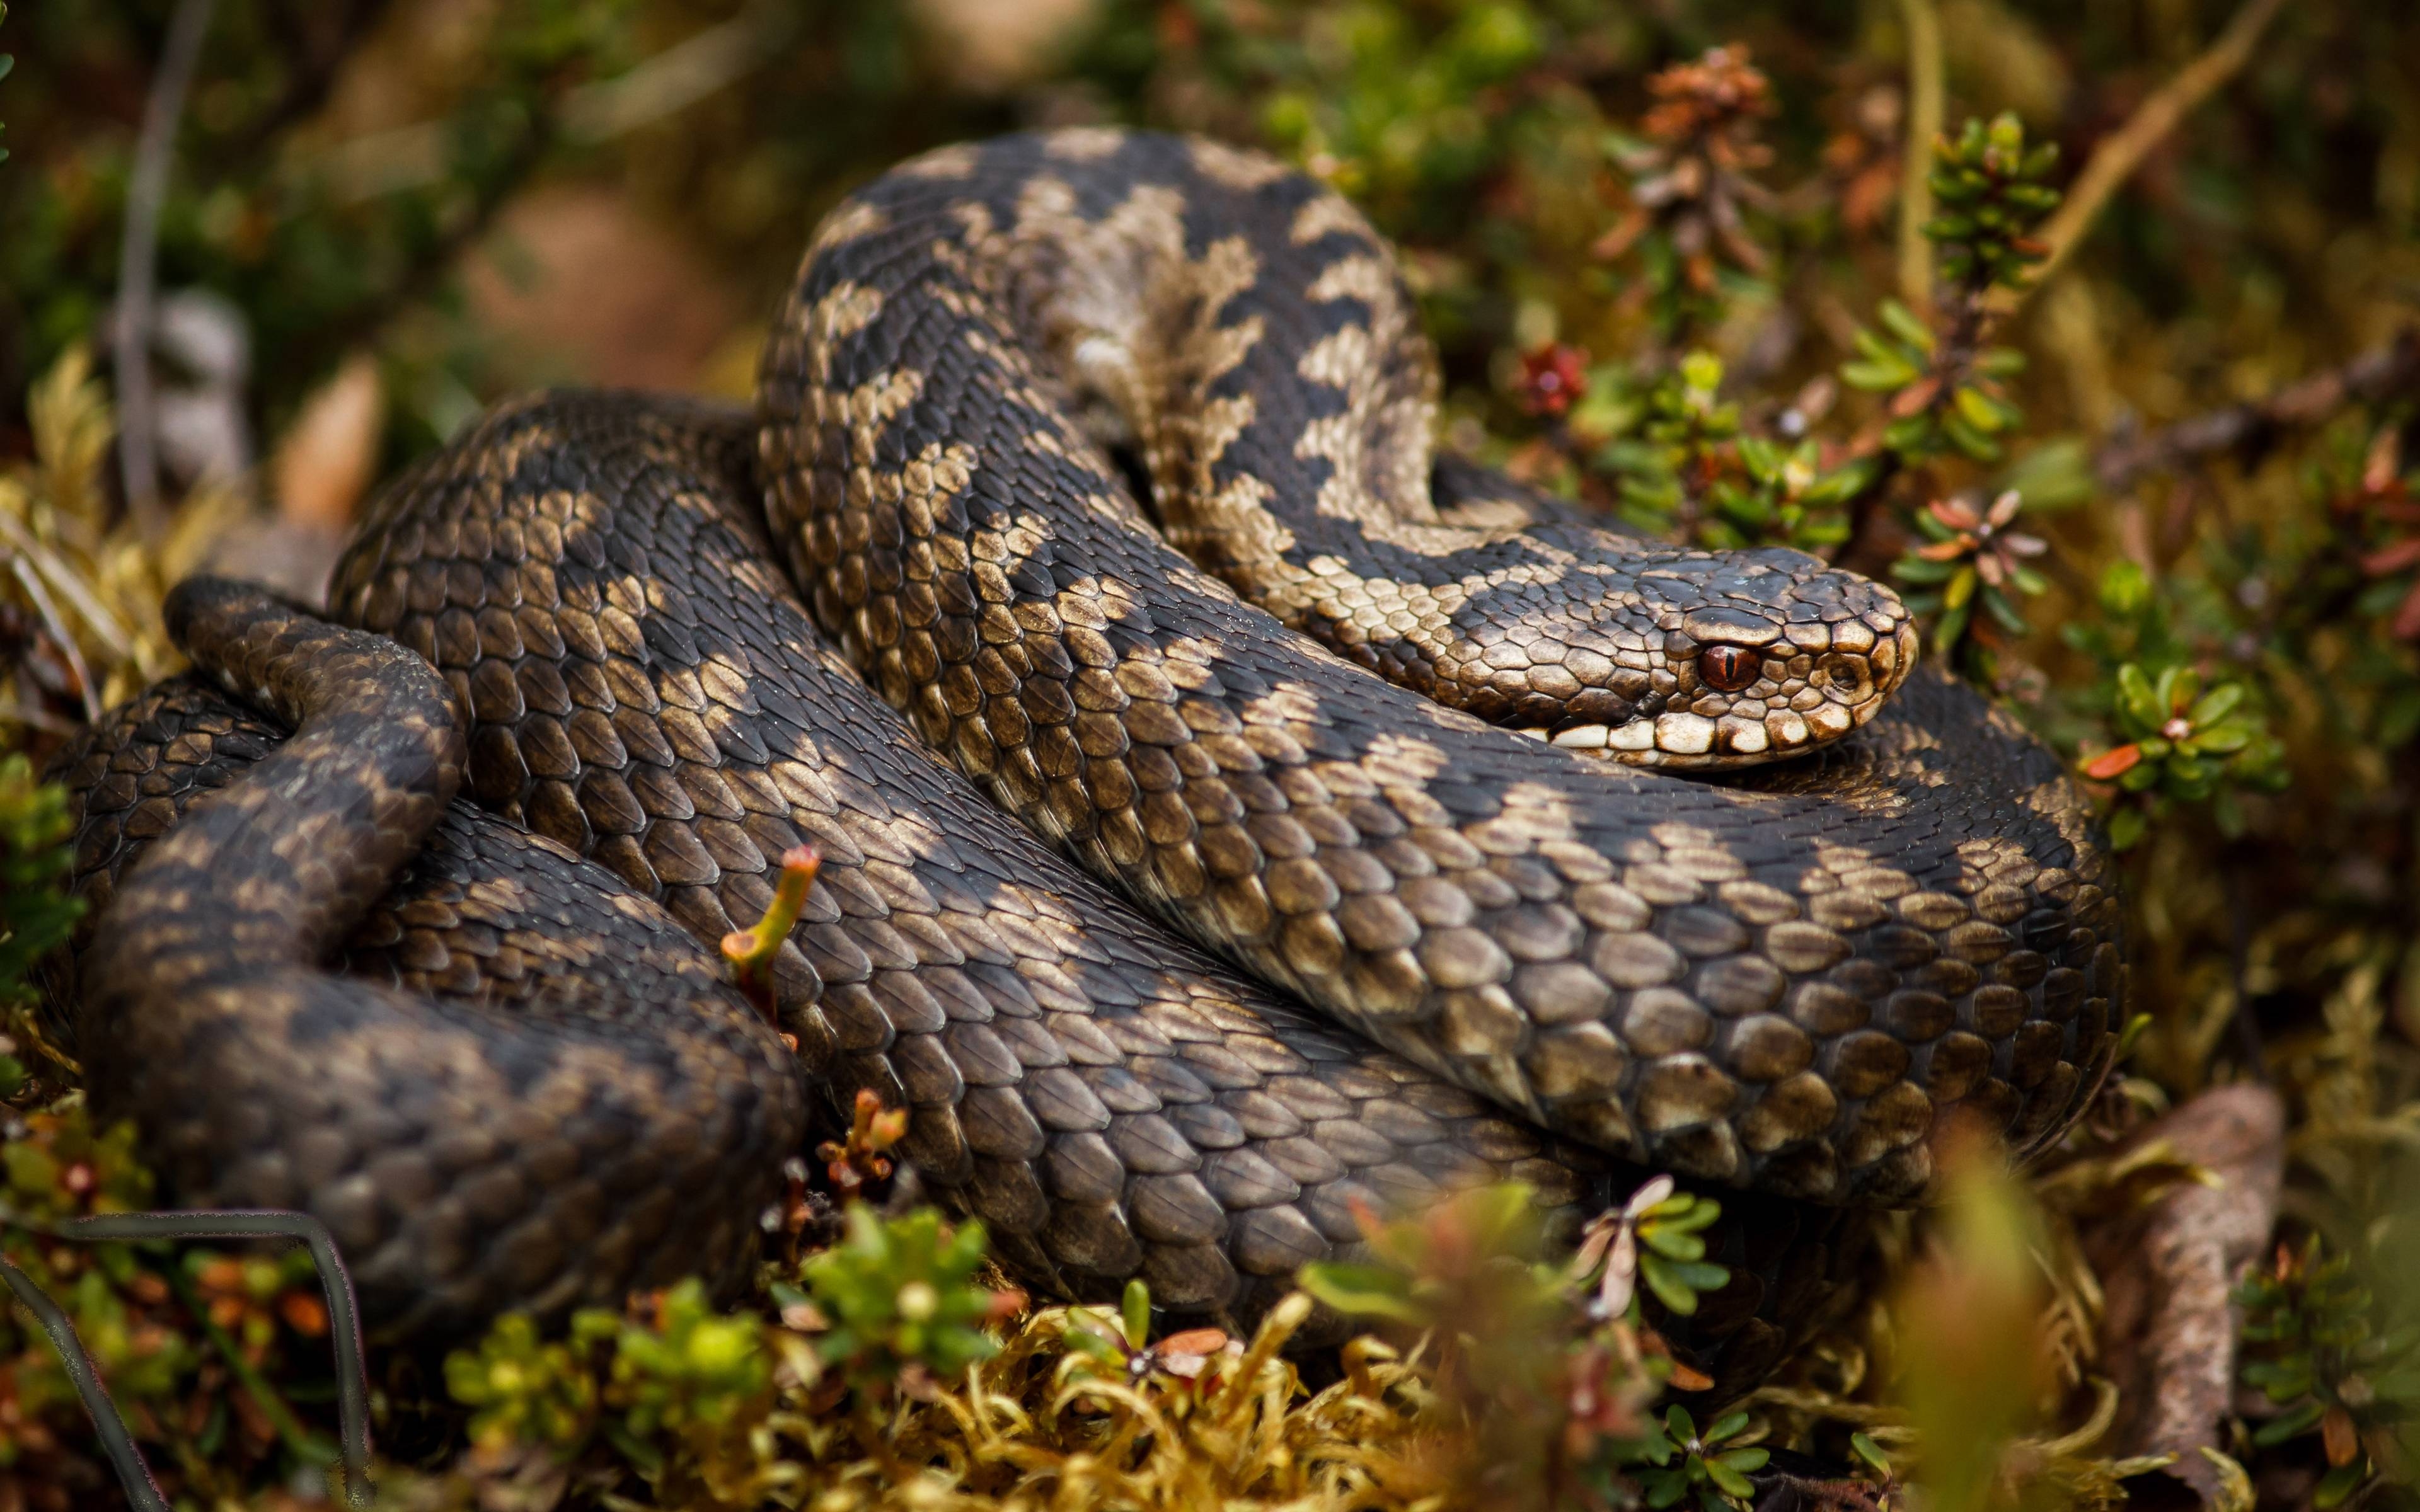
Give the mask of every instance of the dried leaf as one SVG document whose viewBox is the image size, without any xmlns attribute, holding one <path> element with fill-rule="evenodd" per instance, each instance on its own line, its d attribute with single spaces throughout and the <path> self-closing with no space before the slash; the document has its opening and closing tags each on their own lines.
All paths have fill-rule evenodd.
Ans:
<svg viewBox="0 0 2420 1512">
<path fill-rule="evenodd" d="M 2143 1128 L 2130 1142 L 2130 1149 L 2158 1140 L 2219 1180 L 2173 1184 L 2142 1209 L 2095 1227 L 2084 1241 L 2106 1292 L 2101 1333 L 2103 1370 L 2118 1388 L 2120 1410 L 2106 1446 L 2114 1457 L 2175 1455 L 2164 1473 L 2191 1487 L 2208 1506 L 2223 1505 L 2230 1493 L 2207 1450 L 2220 1448 L 2233 1376 L 2238 1325 L 2228 1296 L 2241 1269 L 2260 1252 L 2273 1227 L 2283 1169 L 2285 1109 L 2276 1093 L 2262 1086 L 2215 1088 Z"/>
</svg>

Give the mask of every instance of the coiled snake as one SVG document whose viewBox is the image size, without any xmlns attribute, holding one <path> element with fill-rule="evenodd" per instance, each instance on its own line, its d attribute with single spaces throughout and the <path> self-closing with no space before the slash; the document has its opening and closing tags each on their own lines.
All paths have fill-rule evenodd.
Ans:
<svg viewBox="0 0 2420 1512">
<path fill-rule="evenodd" d="M 548 1310 L 735 1264 L 816 1098 L 869 1088 L 913 1111 L 904 1153 L 932 1194 L 985 1222 L 1003 1264 L 1049 1292 L 1094 1297 L 1140 1273 L 1171 1315 L 1249 1316 L 1304 1262 L 1355 1243 L 1357 1206 L 1397 1207 L 1469 1180 L 1517 1176 L 1573 1216 L 1616 1199 L 1652 1166 L 1729 1192 L 1715 1253 L 1739 1273 L 1678 1336 L 1730 1387 L 1754 1377 L 1830 1285 L 1849 1207 L 1917 1199 L 1941 1109 L 1974 1108 L 2028 1153 L 2056 1137 L 2107 1072 L 2124 979 L 2110 868 L 2056 760 L 1968 690 L 1914 664 L 1914 632 L 1889 592 L 1788 551 L 1714 556 L 1623 540 L 1470 465 L 1428 457 L 1435 374 L 1383 243 L 1333 194 L 1258 156 L 1171 136 L 1079 130 L 945 149 L 885 176 L 825 218 L 768 349 L 755 417 L 639 395 L 555 395 L 507 405 L 378 500 L 335 576 L 331 626 L 239 587 L 189 583 L 170 607 L 198 669 L 115 713 L 65 765 L 81 810 L 79 884 L 108 907 L 54 976 L 104 1110 L 131 1112 L 180 1198 L 317 1211 L 353 1258 L 368 1312 L 394 1329 L 458 1329 L 508 1305 Z M 703 946 L 758 915 L 783 849 L 817 845 L 822 877 L 775 973 L 784 1047 L 720 980 Z M 1805 749 L 1804 759 L 1683 779 L 1651 766 L 1735 766 Z"/>
</svg>

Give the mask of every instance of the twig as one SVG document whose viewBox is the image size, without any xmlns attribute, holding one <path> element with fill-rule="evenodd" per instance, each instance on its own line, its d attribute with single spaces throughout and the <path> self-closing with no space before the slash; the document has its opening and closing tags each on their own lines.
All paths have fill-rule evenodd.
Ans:
<svg viewBox="0 0 2420 1512">
<path fill-rule="evenodd" d="M 310 1249 L 328 1309 L 330 1337 L 335 1358 L 341 1446 L 348 1504 L 365 1508 L 375 1499 L 367 1467 L 370 1454 L 367 1376 L 360 1316 L 351 1281 L 329 1230 L 318 1219 L 301 1212 L 277 1210 L 227 1210 L 220 1211 L 175 1211 L 86 1215 L 51 1231 L 78 1240 L 121 1240 L 281 1238 L 302 1242 Z"/>
<path fill-rule="evenodd" d="M 2068 191 L 2063 203 L 2037 233 L 2050 252 L 2023 290 L 1999 290 L 1999 303 L 2012 309 L 2028 291 L 2047 280 L 2074 250 L 2116 192 L 2179 122 L 2247 64 L 2258 38 L 2283 8 L 2284 0 L 2246 0 L 2212 44 L 2148 98 L 2121 126 L 2100 142 Z"/>
<path fill-rule="evenodd" d="M 2318 425 L 2349 403 L 2373 403 L 2420 386 L 2420 330 L 2406 329 L 2392 341 L 2338 367 L 2304 378 L 2263 398 L 2213 410 L 2148 433 L 2121 432 L 2102 447 L 2092 463 L 2096 481 L 2104 494 L 2120 493 L 2149 472 L 2180 469 L 2217 453 L 2257 454 L 2285 431 Z"/>
<path fill-rule="evenodd" d="M 72 635 L 65 625 L 55 606 L 24 555 L 12 555 L 10 564 L 12 574 L 25 590 L 51 638 L 58 645 L 77 681 L 79 697 L 88 722 L 98 722 L 101 715 L 99 690 L 95 687 L 91 672 Z"/>
<path fill-rule="evenodd" d="M 309 1214 L 281 1210 L 167 1211 L 83 1215 L 54 1222 L 37 1218 L 0 1205 L 0 1222 L 51 1237 L 85 1242 L 247 1238 L 282 1238 L 302 1242 L 310 1249 L 327 1304 L 330 1336 L 335 1358 L 341 1450 L 347 1504 L 356 1508 L 369 1507 L 376 1500 L 369 1473 L 368 1381 L 360 1316 L 349 1273 L 326 1226 Z M 12 1275 L 7 1279 L 23 1299 L 25 1288 L 42 1296 L 29 1278 Z M 128 1450 L 147 1481 L 149 1473 L 129 1440 Z"/>
<path fill-rule="evenodd" d="M 127 505 L 145 542 L 157 544 L 165 524 L 159 497 L 148 348 L 157 263 L 158 221 L 165 193 L 175 139 L 212 7 L 212 0 L 179 0 L 149 92 L 128 193 L 121 247 L 115 359 L 120 422 L 120 466 Z"/>
<path fill-rule="evenodd" d="M 289 370 L 316 376 L 334 367 L 343 354 L 419 301 L 457 269 L 458 256 L 486 235 L 514 193 L 531 177 L 558 139 L 560 127 L 551 114 L 542 112 L 534 118 L 493 179 L 478 193 L 469 213 L 421 254 L 418 261 L 395 285 L 373 297 L 341 321 L 327 324 L 285 354 Z"/>
<path fill-rule="evenodd" d="M 0 1279 L 35 1317 L 59 1355 L 66 1372 L 94 1425 L 96 1432 L 118 1476 L 129 1504 L 139 1512 L 168 1512 L 168 1504 L 101 1380 L 97 1367 L 78 1337 L 71 1322 L 45 1292 L 13 1262 L 0 1256 Z"/>
<path fill-rule="evenodd" d="M 731 20 L 710 27 L 645 59 L 620 75 L 582 85 L 566 93 L 557 111 L 562 139 L 578 146 L 596 146 L 683 110 L 772 60 L 792 28 L 791 11 L 760 0 Z M 296 172 L 326 181 L 344 204 L 362 203 L 436 183 L 445 176 L 446 122 L 431 118 L 349 139 L 294 165 Z"/>
<path fill-rule="evenodd" d="M 1902 301 L 1914 311 L 1925 311 L 1931 304 L 1932 251 L 1923 229 L 1931 217 L 1931 172 L 1933 145 L 1942 129 L 1945 108 L 1944 69 L 1939 19 L 1932 0 L 1900 0 L 1908 53 L 1908 104 L 1898 230 L 1899 280 Z"/>
<path fill-rule="evenodd" d="M 582 85 L 566 98 L 563 116 L 566 138 L 575 143 L 591 144 L 612 139 L 684 109 L 771 61 L 792 29 L 794 11 L 770 0 L 755 0 L 731 20 L 709 27 L 649 57 L 619 76 Z"/>
<path fill-rule="evenodd" d="M 87 626 L 104 641 L 111 652 L 122 659 L 132 659 L 137 650 L 124 626 L 94 595 L 74 572 L 13 517 L 0 511 L 0 533 L 10 550 L 34 565 L 85 621 Z"/>
</svg>

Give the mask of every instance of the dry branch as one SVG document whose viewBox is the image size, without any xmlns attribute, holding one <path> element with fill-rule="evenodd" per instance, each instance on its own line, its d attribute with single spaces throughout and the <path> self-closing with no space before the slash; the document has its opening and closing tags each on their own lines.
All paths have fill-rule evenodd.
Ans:
<svg viewBox="0 0 2420 1512">
<path fill-rule="evenodd" d="M 2183 469 L 2222 453 L 2254 457 L 2286 433 L 2318 426 L 2350 403 L 2376 403 L 2420 386 L 2420 329 L 2406 329 L 2392 341 L 2338 367 L 2304 378 L 2263 398 L 2213 410 L 2148 433 L 2122 429 L 2095 455 L 2093 468 L 2096 481 L 2104 494 L 2118 494 L 2150 472 Z"/>
<path fill-rule="evenodd" d="M 115 372 L 121 421 L 120 464 L 127 506 L 145 541 L 157 544 L 166 528 L 158 490 L 155 423 L 149 371 L 149 344 L 156 277 L 158 224 L 178 128 L 212 7 L 212 0 L 179 0 L 151 85 L 128 191 L 122 239 L 115 344 Z"/>
<path fill-rule="evenodd" d="M 2219 1448 L 2234 1377 L 2238 1325 L 2229 1296 L 2240 1273 L 2266 1243 L 2274 1223 L 2284 1164 L 2285 1107 L 2268 1088 L 2245 1085 L 2212 1088 L 2145 1128 L 2132 1143 L 2137 1149 L 2156 1139 L 2216 1180 L 2179 1183 L 2134 1215 L 2095 1230 L 2086 1248 L 2103 1279 L 2102 1363 L 2121 1404 L 2106 1451 L 2117 1458 L 2175 1454 L 2167 1472 L 2213 1505 L 2221 1502 L 2217 1467 L 2200 1451 Z"/>
<path fill-rule="evenodd" d="M 2064 201 L 2037 234 L 2051 251 L 2026 288 L 2038 287 L 2061 267 L 2119 187 L 2183 117 L 2243 68 L 2259 38 L 2283 7 L 2284 0 L 2247 0 L 2211 46 L 2148 98 L 2118 130 L 2102 139 L 2069 189 Z M 1998 302 L 2010 309 L 2023 299 L 2023 292 L 2002 289 Z"/>
<path fill-rule="evenodd" d="M 1900 0 L 1908 51 L 1908 104 L 1898 230 L 1898 258 L 1900 299 L 1914 311 L 1931 307 L 1933 248 L 1923 228 L 1931 217 L 1931 178 L 1934 141 L 1942 130 L 1945 107 L 1944 62 L 1939 21 L 1933 0 Z"/>
</svg>

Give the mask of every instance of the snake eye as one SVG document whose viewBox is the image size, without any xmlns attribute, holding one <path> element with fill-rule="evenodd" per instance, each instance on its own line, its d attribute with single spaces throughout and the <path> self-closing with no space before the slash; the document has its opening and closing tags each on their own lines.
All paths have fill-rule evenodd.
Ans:
<svg viewBox="0 0 2420 1512">
<path fill-rule="evenodd" d="M 1700 680 L 1713 688 L 1726 692 L 1740 692 L 1756 682 L 1761 671 L 1761 657 L 1752 652 L 1736 646 L 1719 644 L 1707 647 L 1699 657 L 1699 672 Z"/>
</svg>

